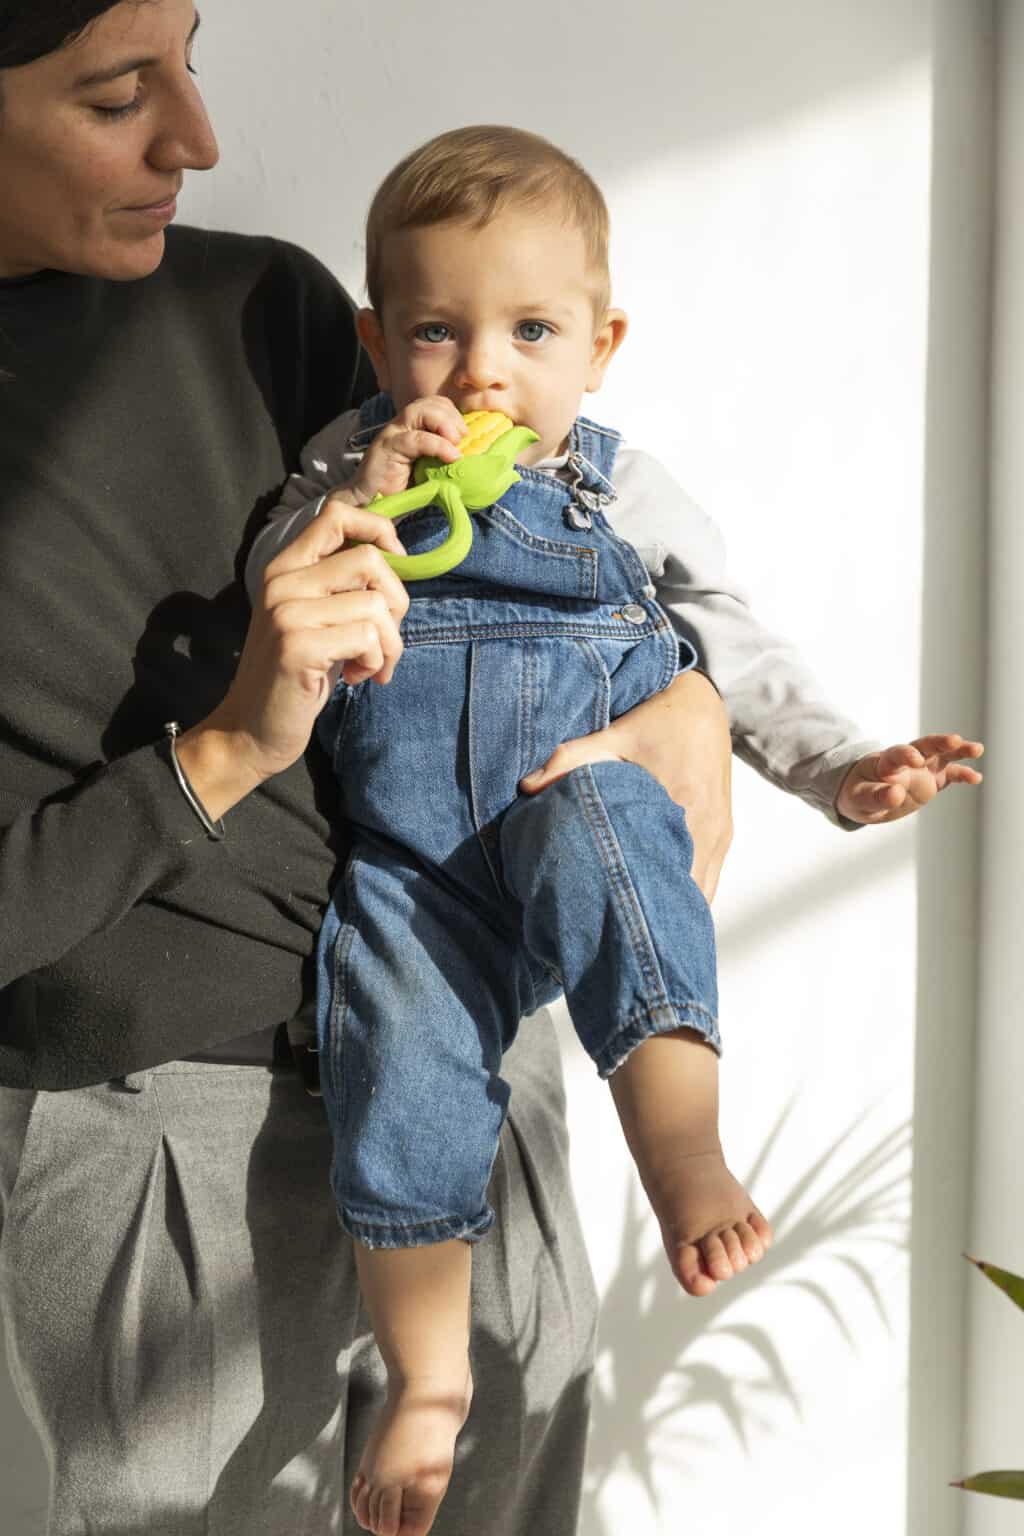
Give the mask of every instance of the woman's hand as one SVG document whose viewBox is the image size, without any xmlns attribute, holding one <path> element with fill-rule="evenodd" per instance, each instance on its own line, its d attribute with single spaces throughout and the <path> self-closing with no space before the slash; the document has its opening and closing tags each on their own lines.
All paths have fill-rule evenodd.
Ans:
<svg viewBox="0 0 1024 1536">
<path fill-rule="evenodd" d="M 387 684 L 403 651 L 399 625 L 409 605 L 407 592 L 380 552 L 405 553 L 390 520 L 330 498 L 310 525 L 268 565 L 232 686 L 222 704 L 208 718 L 178 738 L 178 756 L 193 788 L 209 814 L 216 819 L 259 784 L 296 761 L 306 749 L 316 718 L 340 675 L 353 684 L 369 679 Z"/>
<path fill-rule="evenodd" d="M 694 844 L 693 877 L 709 902 L 713 899 L 724 859 L 732 839 L 731 790 L 731 741 L 724 705 L 713 686 L 700 672 L 682 673 L 668 688 L 625 714 L 602 731 L 562 744 L 542 768 L 522 779 L 521 788 L 532 795 L 582 764 L 603 761 L 630 761 L 647 769 L 686 812 L 687 825 Z"/>
</svg>

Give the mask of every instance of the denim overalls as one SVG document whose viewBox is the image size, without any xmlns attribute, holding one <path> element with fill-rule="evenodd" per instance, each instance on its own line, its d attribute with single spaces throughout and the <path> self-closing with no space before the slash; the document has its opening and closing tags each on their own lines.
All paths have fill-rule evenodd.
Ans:
<svg viewBox="0 0 1024 1536">
<path fill-rule="evenodd" d="M 637 552 L 613 533 L 602 510 L 615 496 L 611 480 L 619 435 L 579 417 L 570 439 L 571 485 L 529 467 L 495 506 L 474 515 L 474 544 L 464 563 L 444 577 L 414 584 L 403 630 L 405 652 L 390 684 L 338 685 L 319 722 L 353 829 L 353 850 L 324 917 L 318 952 L 318 1020 L 325 1101 L 336 1141 L 332 1179 L 343 1225 L 372 1247 L 404 1247 L 485 1234 L 493 1219 L 485 1193 L 509 1096 L 499 1068 L 521 1018 L 564 990 L 574 1027 L 604 1077 L 648 1036 L 688 1025 L 718 1047 L 714 935 L 708 906 L 689 874 L 693 852 L 683 813 L 650 774 L 630 763 L 606 762 L 578 769 L 532 798 L 520 794 L 517 783 L 567 739 L 591 733 L 667 685 L 694 657 L 652 597 L 649 575 Z M 431 507 L 402 520 L 399 537 L 410 554 L 429 548 L 447 534 L 443 514 Z M 366 403 L 350 448 L 364 446 L 394 412 L 389 396 Z"/>
</svg>

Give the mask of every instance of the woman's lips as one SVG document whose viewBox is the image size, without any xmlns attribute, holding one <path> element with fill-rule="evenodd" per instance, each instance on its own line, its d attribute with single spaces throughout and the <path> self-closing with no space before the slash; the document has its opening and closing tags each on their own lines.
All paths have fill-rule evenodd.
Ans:
<svg viewBox="0 0 1024 1536">
<path fill-rule="evenodd" d="M 169 222 L 174 218 L 176 211 L 176 195 L 161 202 L 144 206 L 122 208 L 120 212 L 157 224 Z"/>
</svg>

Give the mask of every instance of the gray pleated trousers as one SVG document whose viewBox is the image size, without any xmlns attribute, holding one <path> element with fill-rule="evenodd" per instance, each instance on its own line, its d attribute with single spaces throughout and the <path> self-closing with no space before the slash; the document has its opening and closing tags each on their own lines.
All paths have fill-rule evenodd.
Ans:
<svg viewBox="0 0 1024 1536">
<path fill-rule="evenodd" d="M 0 1088 L 0 1296 L 15 1387 L 42 1438 L 51 1472 L 50 1536 L 357 1536 L 346 1493 L 382 1386 L 382 1371 L 359 1303 L 351 1243 L 339 1227 L 328 1185 L 330 1143 L 321 1101 L 309 1097 L 292 1071 L 178 1062 L 128 1080 L 58 1095 Z M 489 1194 L 497 1214 L 495 1229 L 474 1250 L 474 1401 L 435 1536 L 571 1536 L 577 1527 L 597 1301 L 568 1181 L 562 1081 L 553 1031 L 544 1015 L 526 1023 L 506 1068 L 514 1092 Z"/>
</svg>

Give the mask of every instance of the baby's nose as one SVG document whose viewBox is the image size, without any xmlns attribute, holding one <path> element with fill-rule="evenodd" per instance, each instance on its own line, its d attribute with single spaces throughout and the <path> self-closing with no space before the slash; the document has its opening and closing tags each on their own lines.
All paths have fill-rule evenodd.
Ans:
<svg viewBox="0 0 1024 1536">
<path fill-rule="evenodd" d="M 490 389 L 504 387 L 506 380 L 506 372 L 496 349 L 485 345 L 477 345 L 466 350 L 462 357 L 459 375 L 459 384 L 463 389 L 480 391 Z"/>
</svg>

